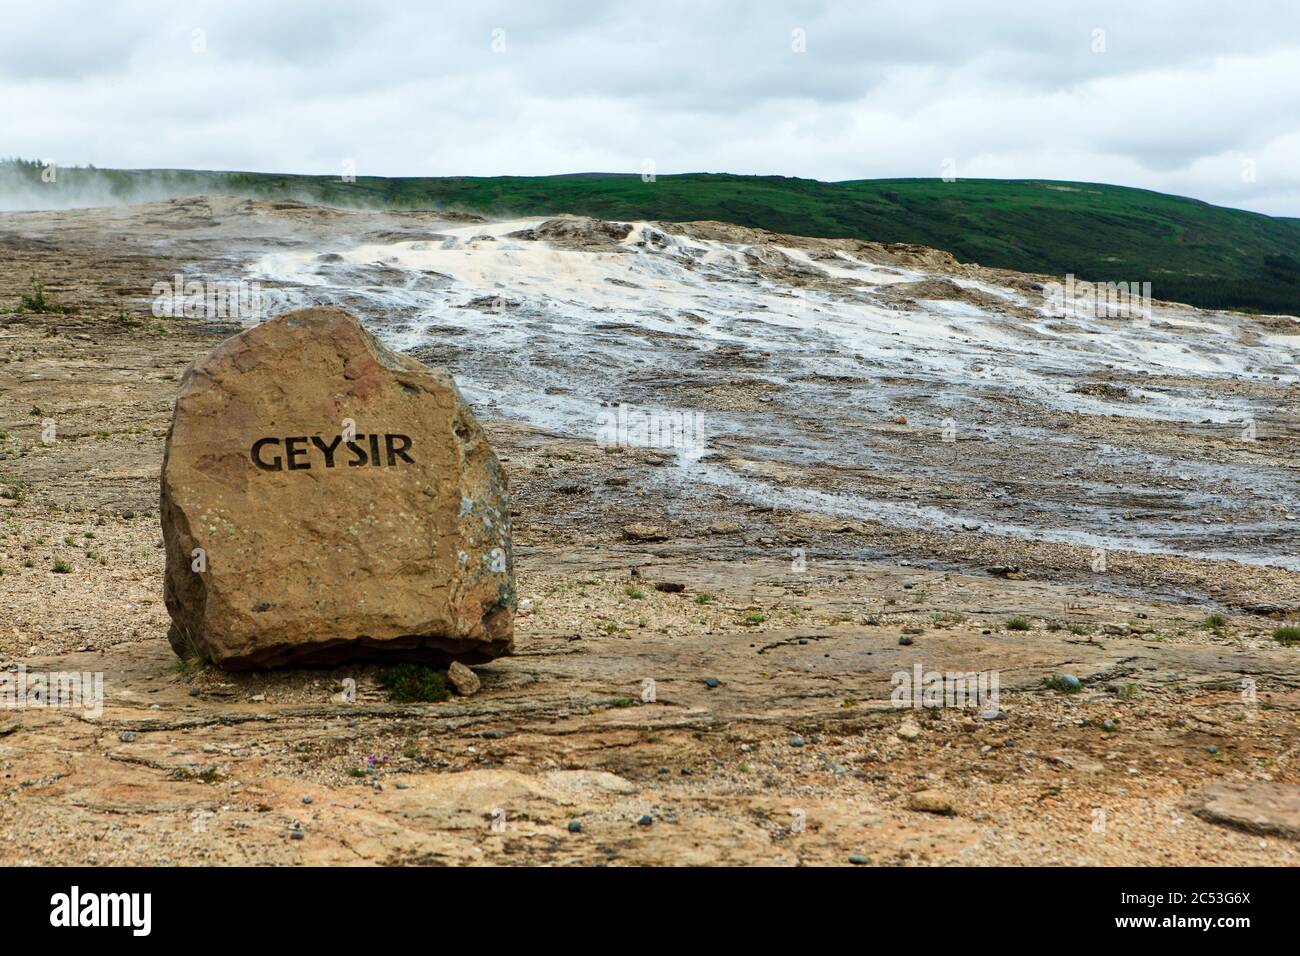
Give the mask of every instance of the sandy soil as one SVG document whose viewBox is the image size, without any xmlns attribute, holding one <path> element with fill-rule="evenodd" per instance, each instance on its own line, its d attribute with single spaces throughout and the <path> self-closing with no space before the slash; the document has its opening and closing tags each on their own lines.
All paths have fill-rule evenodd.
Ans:
<svg viewBox="0 0 1300 956">
<path fill-rule="evenodd" d="M 0 219 L 0 671 L 101 671 L 107 700 L 97 720 L 65 708 L 0 712 L 0 863 L 687 864 L 1298 864 L 1300 818 L 1287 800 L 1299 783 L 1300 649 L 1275 643 L 1270 632 L 1300 609 L 1300 572 L 1220 560 L 1111 551 L 1105 573 L 1094 572 L 1090 548 L 974 531 L 953 534 L 737 500 L 721 492 L 692 498 L 661 493 L 664 456 L 651 449 L 608 449 L 517 421 L 484 421 L 510 476 L 521 610 L 515 655 L 477 669 L 484 687 L 476 696 L 430 705 L 388 704 L 369 666 L 234 675 L 178 663 L 166 643 L 156 477 L 179 372 L 232 328 L 147 314 L 152 283 L 239 252 L 236 238 L 210 249 L 154 241 L 181 228 L 128 209 L 96 224 L 74 212 Z M 999 673 L 999 716 L 958 707 L 896 709 L 889 701 L 893 674 L 926 671 Z M 798 469 L 798 481 L 849 482 L 922 501 L 980 491 L 977 474 L 845 472 L 829 464 Z M 1105 418 L 1092 435 L 1131 429 L 1134 444 L 1195 441 L 1171 427 Z M 33 272 L 67 312 L 36 314 L 11 311 Z M 364 225 L 376 235 L 437 232 L 433 217 L 371 215 Z M 716 386 L 715 401 L 748 402 L 757 385 Z M 1082 690 L 1066 694 L 1044 684 L 1062 673 L 1078 676 Z M 764 457 L 749 466 L 779 482 L 786 464 Z M 1226 810 L 1212 799 L 1229 784 L 1245 807 Z M 356 703 L 331 702 L 347 677 L 357 681 Z M 249 232 L 274 232 L 276 219 L 250 219 Z M 56 422 L 56 442 L 41 441 L 45 420 Z M 289 205 L 292 217 L 333 216 Z M 1034 501 L 1032 473 L 1016 494 Z"/>
</svg>

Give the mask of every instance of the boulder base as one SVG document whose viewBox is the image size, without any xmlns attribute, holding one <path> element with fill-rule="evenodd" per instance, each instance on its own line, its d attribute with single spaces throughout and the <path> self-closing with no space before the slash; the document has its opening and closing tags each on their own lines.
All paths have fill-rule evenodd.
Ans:
<svg viewBox="0 0 1300 956">
<path fill-rule="evenodd" d="M 166 555 L 165 602 L 173 622 L 168 637 L 175 651 L 233 668 L 290 664 L 330 664 L 353 658 L 391 658 L 436 663 L 483 663 L 511 650 L 515 602 L 506 482 L 498 461 L 448 373 L 382 348 L 346 310 L 315 308 L 280 315 L 229 339 L 185 373 L 166 444 L 162 473 L 161 516 Z"/>
</svg>

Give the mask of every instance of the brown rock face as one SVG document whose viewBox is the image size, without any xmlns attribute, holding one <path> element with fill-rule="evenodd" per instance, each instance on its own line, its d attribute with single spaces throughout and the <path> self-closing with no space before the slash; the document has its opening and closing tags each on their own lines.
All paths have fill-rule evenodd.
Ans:
<svg viewBox="0 0 1300 956">
<path fill-rule="evenodd" d="M 1274 835 L 1300 841 L 1300 785 L 1278 782 L 1248 781 L 1228 781 L 1211 785 L 1191 798 L 1191 809 L 1199 816 L 1209 821 L 1252 833 Z"/>
<path fill-rule="evenodd" d="M 227 340 L 185 374 L 167 440 L 162 474 L 161 517 L 166 553 L 165 602 L 173 622 L 168 638 L 177 653 L 235 668 L 383 657 L 439 663 L 483 663 L 511 650 L 515 604 L 506 481 L 494 454 L 448 373 L 386 350 L 343 309 L 317 308 L 280 315 Z"/>
</svg>

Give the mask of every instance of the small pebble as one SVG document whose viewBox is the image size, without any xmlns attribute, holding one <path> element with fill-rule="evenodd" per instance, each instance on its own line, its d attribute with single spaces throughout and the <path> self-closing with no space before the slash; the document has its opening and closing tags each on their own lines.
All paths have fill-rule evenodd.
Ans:
<svg viewBox="0 0 1300 956">
<path fill-rule="evenodd" d="M 1102 721 L 1101 728 L 1107 732 L 1115 732 L 1118 728 L 1117 723 L 1112 719 L 1109 718 Z"/>
<path fill-rule="evenodd" d="M 308 795 L 304 795 L 302 799 L 303 804 L 312 804 L 314 801 L 313 797 Z"/>
<path fill-rule="evenodd" d="M 582 833 L 582 822 L 575 820 L 571 820 L 567 826 L 568 832 L 573 833 Z"/>
<path fill-rule="evenodd" d="M 914 642 L 913 638 L 907 635 L 901 635 L 897 643 L 902 646 L 911 646 Z"/>
<path fill-rule="evenodd" d="M 650 826 L 653 824 L 653 820 L 651 816 L 647 815 L 643 815 L 639 818 L 638 823 L 641 826 Z"/>
<path fill-rule="evenodd" d="M 803 747 L 805 744 L 805 740 L 800 736 L 797 735 L 790 737 L 788 742 L 791 747 Z"/>
<path fill-rule="evenodd" d="M 1217 754 L 1219 749 L 1216 745 L 1210 745 L 1205 748 L 1208 753 L 1213 754 Z"/>
<path fill-rule="evenodd" d="M 134 732 L 128 730 L 126 731 L 122 731 L 119 735 L 119 739 L 125 743 L 130 743 L 134 741 L 136 736 Z"/>
<path fill-rule="evenodd" d="M 716 688 L 721 684 L 720 680 L 714 677 L 709 677 L 704 679 L 704 683 L 710 688 Z"/>
<path fill-rule="evenodd" d="M 854 854 L 848 858 L 850 863 L 854 865 L 865 865 L 869 862 L 866 856 L 859 854 Z"/>
</svg>

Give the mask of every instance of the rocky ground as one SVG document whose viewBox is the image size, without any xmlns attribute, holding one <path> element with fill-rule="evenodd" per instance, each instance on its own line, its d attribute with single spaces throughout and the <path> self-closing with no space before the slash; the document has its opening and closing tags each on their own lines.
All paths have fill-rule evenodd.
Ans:
<svg viewBox="0 0 1300 956">
<path fill-rule="evenodd" d="M 998 529 L 949 530 L 817 511 L 715 491 L 679 495 L 660 479 L 672 458 L 655 449 L 606 447 L 523 420 L 487 415 L 484 424 L 510 476 L 519 594 L 516 654 L 476 669 L 483 689 L 441 704 L 389 704 L 371 666 L 233 674 L 178 662 L 167 645 L 157 493 L 163 441 L 181 369 L 235 329 L 219 322 L 152 317 L 148 289 L 177 272 L 210 269 L 329 213 L 288 205 L 281 216 L 250 216 L 218 242 L 184 241 L 185 203 L 89 216 L 65 212 L 0 218 L 0 672 L 84 671 L 104 674 L 103 714 L 34 707 L 0 713 L 0 863 L 915 864 L 1139 864 L 1294 865 L 1300 861 L 1300 649 L 1274 641 L 1272 631 L 1300 613 L 1300 571 L 1202 556 L 1108 549 L 1102 573 L 1085 542 L 1033 540 Z M 857 482 L 865 493 L 924 502 L 980 492 L 979 469 L 998 470 L 995 450 L 962 449 L 971 467 L 887 472 L 726 452 L 777 485 Z M 893 676 L 922 671 L 998 673 L 997 707 L 894 708 Z M 1161 443 L 1249 467 L 1256 450 L 1146 419 L 1071 418 L 1095 442 Z M 352 232 L 390 239 L 427 233 L 445 219 L 353 213 Z M 715 386 L 714 402 L 746 405 L 763 389 L 753 380 Z M 1283 469 L 1294 446 L 1280 410 L 1265 451 Z M 31 273 L 46 281 L 47 311 L 18 310 Z M 1214 540 L 1232 540 L 1233 521 L 1259 518 L 1217 514 Z M 1038 472 L 1025 468 L 1015 495 L 1033 503 Z M 551 234 L 566 249 L 615 239 Z M 872 434 L 912 427 L 864 415 Z M 335 702 L 346 679 L 356 680 L 356 702 Z M 1286 383 L 1259 383 L 1271 402 Z"/>
</svg>

